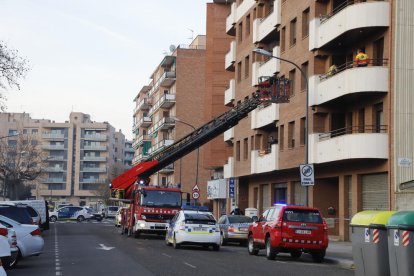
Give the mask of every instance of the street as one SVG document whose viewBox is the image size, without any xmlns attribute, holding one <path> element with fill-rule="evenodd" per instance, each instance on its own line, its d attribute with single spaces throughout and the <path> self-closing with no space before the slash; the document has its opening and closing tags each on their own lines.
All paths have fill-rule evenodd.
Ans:
<svg viewBox="0 0 414 276">
<path fill-rule="evenodd" d="M 294 260 L 287 255 L 282 254 L 272 261 L 266 259 L 262 250 L 258 256 L 249 256 L 246 247 L 235 245 L 224 246 L 217 252 L 196 247 L 186 247 L 176 250 L 165 245 L 164 237 L 159 236 L 143 235 L 138 239 L 120 235 L 119 228 L 114 227 L 112 220 L 105 220 L 101 222 L 63 222 L 51 223 L 51 230 L 44 232 L 45 246 L 43 253 L 39 256 L 21 260 L 15 269 L 8 271 L 8 275 L 12 276 L 23 275 L 40 275 L 44 276 L 73 275 L 180 275 L 215 275 L 227 273 L 229 275 L 274 275 L 277 271 L 277 275 L 336 275 L 354 275 L 354 271 L 342 268 L 328 259 L 321 264 L 313 263 L 309 255 L 305 254 L 298 260 Z"/>
</svg>

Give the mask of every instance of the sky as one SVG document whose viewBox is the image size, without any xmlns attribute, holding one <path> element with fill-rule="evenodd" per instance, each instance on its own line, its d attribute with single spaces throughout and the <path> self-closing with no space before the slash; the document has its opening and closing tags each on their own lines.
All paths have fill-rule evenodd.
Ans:
<svg viewBox="0 0 414 276">
<path fill-rule="evenodd" d="M 207 0 L 82 0 L 0 0 L 0 40 L 10 48 L 18 50 L 20 56 L 29 61 L 30 70 L 25 79 L 21 80 L 21 90 L 10 89 L 5 93 L 7 112 L 27 112 L 35 119 L 49 119 L 58 122 L 68 121 L 70 111 L 89 113 L 93 121 L 101 122 L 107 121 L 117 129 L 121 129 L 127 139 L 132 139 L 133 110 L 135 106 L 133 100 L 141 88 L 149 83 L 151 74 L 169 51 L 170 45 L 190 44 L 192 38 L 205 33 L 206 7 Z"/>
</svg>

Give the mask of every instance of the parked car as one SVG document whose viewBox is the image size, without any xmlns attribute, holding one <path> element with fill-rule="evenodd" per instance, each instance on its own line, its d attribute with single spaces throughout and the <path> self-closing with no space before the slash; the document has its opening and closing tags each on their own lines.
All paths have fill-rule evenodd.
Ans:
<svg viewBox="0 0 414 276">
<path fill-rule="evenodd" d="M 17 264 L 19 252 L 18 254 L 17 240 L 16 231 L 12 228 L 8 228 L 8 240 L 10 248 L 11 254 L 10 256 L 4 257 L 1 258 L 3 265 L 6 270 L 11 268 L 15 266 Z M 7 228 L 7 227 L 3 225 L 0 222 L 0 225 Z"/>
<path fill-rule="evenodd" d="M 177 249 L 181 247 L 181 245 L 201 245 L 206 248 L 211 245 L 214 251 L 218 251 L 220 248 L 220 229 L 213 215 L 209 212 L 190 210 L 181 210 L 172 219 L 167 229 L 165 241 L 167 245 L 173 244 L 174 248 Z"/>
<path fill-rule="evenodd" d="M 68 206 L 61 208 L 56 211 L 50 213 L 49 217 L 51 222 L 54 222 L 58 220 L 76 220 L 80 222 L 91 219 L 93 216 L 93 211 L 89 210 L 85 207 L 77 206 Z"/>
<path fill-rule="evenodd" d="M 11 253 L 11 252 L 8 240 L 8 229 L 2 225 L 0 225 L 0 276 L 7 275 L 5 271 L 3 266 L 3 262 L 4 258 L 10 257 Z"/>
<path fill-rule="evenodd" d="M 226 245 L 228 241 L 233 242 L 246 243 L 248 236 L 248 229 L 250 225 L 253 221 L 250 217 L 242 215 L 222 215 L 218 221 L 220 229 L 220 237 L 221 245 Z"/>
<path fill-rule="evenodd" d="M 252 255 L 257 255 L 260 249 L 266 249 L 266 257 L 270 260 L 274 259 L 279 252 L 285 252 L 290 253 L 293 258 L 299 258 L 304 253 L 310 253 L 315 262 L 322 262 L 324 258 L 328 244 L 328 228 L 318 209 L 309 207 L 286 205 L 275 205 L 264 212 L 260 219 L 253 217 L 253 224 L 249 227 L 248 244 L 248 252 Z"/>
<path fill-rule="evenodd" d="M 92 214 L 92 217 L 90 218 L 91 220 L 102 221 L 103 218 L 101 213 L 99 212 L 97 212 L 91 208 L 85 208 L 89 211 L 88 212 Z"/>
<path fill-rule="evenodd" d="M 120 207 L 118 206 L 107 206 L 105 209 L 105 217 L 112 217 L 114 218 L 116 216 L 117 212 Z"/>
<path fill-rule="evenodd" d="M 39 227 L 35 225 L 22 224 L 14 220 L 4 216 L 0 216 L 0 224 L 1 224 L 9 229 L 14 229 L 16 233 L 17 238 L 18 258 L 24 258 L 32 256 L 36 256 L 42 253 L 44 245 L 44 240 L 41 235 L 42 233 Z"/>
<path fill-rule="evenodd" d="M 18 206 L 27 206 L 29 213 L 31 216 L 35 224 L 39 225 L 39 227 L 43 230 L 48 230 L 49 228 L 49 219 L 48 206 L 46 201 L 44 200 L 18 200 L 16 201 L 10 201 L 2 202 L 2 204 L 10 204 Z"/>
<path fill-rule="evenodd" d="M 26 207 L 22 206 L 18 206 L 7 204 L 0 204 L 0 215 L 10 218 L 20 223 L 25 224 L 33 224 L 33 220 L 29 213 L 28 209 Z"/>
</svg>

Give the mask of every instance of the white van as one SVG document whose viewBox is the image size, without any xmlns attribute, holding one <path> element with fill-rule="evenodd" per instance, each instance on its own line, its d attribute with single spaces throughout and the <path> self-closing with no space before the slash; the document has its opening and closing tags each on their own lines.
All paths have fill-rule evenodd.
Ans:
<svg viewBox="0 0 414 276">
<path fill-rule="evenodd" d="M 107 206 L 105 209 L 105 217 L 113 217 L 113 218 L 115 217 L 117 212 L 120 207 L 118 206 Z"/>
</svg>

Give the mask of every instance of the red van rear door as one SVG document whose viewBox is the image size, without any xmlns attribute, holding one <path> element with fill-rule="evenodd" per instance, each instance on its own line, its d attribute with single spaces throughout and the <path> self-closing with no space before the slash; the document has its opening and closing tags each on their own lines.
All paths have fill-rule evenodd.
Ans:
<svg viewBox="0 0 414 276">
<path fill-rule="evenodd" d="M 283 236 L 289 240 L 286 241 L 290 242 L 312 244 L 319 244 L 324 241 L 324 231 L 323 220 L 319 212 L 319 211 L 313 209 L 293 208 L 287 208 L 284 210 L 283 219 L 282 230 L 284 234 Z"/>
</svg>

